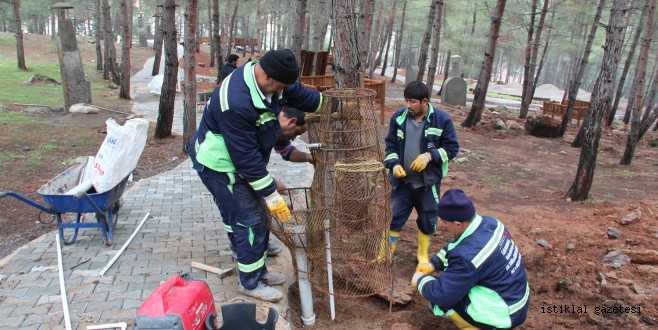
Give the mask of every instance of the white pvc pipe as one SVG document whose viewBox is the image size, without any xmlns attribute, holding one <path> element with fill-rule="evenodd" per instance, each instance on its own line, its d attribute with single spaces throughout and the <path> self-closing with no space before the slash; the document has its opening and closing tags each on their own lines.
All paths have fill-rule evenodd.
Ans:
<svg viewBox="0 0 658 330">
<path fill-rule="evenodd" d="M 334 299 L 333 278 L 332 270 L 331 249 L 329 226 L 330 221 L 327 218 L 324 222 L 325 228 L 326 251 L 327 267 L 328 283 L 328 287 L 330 295 L 330 305 L 331 319 L 334 320 L 335 318 L 335 303 Z"/>
<path fill-rule="evenodd" d="M 125 322 L 120 322 L 116 323 L 98 325 L 95 325 L 87 326 L 87 330 L 109 329 L 117 329 L 126 330 L 127 328 L 127 323 Z"/>
<path fill-rule="evenodd" d="M 65 326 L 66 330 L 72 330 L 66 291 L 63 271 L 63 267 L 61 247 L 59 232 L 56 235 L 56 242 L 58 262 L 59 283 L 60 287 L 60 294 L 62 302 L 62 307 L 64 316 Z"/>
<path fill-rule="evenodd" d="M 308 261 L 307 256 L 304 250 L 304 246 L 306 246 L 305 226 L 296 226 L 293 227 L 295 246 L 296 244 L 295 254 L 298 271 L 298 281 L 302 314 L 301 318 L 304 325 L 310 326 L 315 324 L 315 319 L 316 317 L 313 310 L 313 301 L 311 285 L 308 279 Z"/>
<path fill-rule="evenodd" d="M 148 218 L 150 214 L 150 210 L 147 213 L 128 239 L 121 248 L 110 261 L 101 271 L 99 275 L 103 276 L 106 272 L 113 264 L 124 251 L 142 226 L 147 218 Z"/>
<path fill-rule="evenodd" d="M 93 186 L 92 183 L 92 179 L 88 179 L 84 181 L 83 181 L 78 185 L 65 193 L 65 195 L 76 195 L 76 194 L 89 191 Z"/>
</svg>

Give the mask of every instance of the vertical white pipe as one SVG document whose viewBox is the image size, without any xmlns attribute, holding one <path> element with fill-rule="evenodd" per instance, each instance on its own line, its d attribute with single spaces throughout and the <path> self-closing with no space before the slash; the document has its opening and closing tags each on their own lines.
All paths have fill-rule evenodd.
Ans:
<svg viewBox="0 0 658 330">
<path fill-rule="evenodd" d="M 301 318 L 304 325 L 310 326 L 315 324 L 315 315 L 313 309 L 313 301 L 311 285 L 308 279 L 308 261 L 307 256 L 304 250 L 304 246 L 306 246 L 305 226 L 295 226 L 293 228 L 295 244 L 296 245 L 295 254 L 298 271 L 298 282 L 300 294 L 300 301 L 302 310 L 302 314 Z"/>
<path fill-rule="evenodd" d="M 331 248 L 329 226 L 329 222 L 328 218 L 324 221 L 325 229 L 326 251 L 327 267 L 328 283 L 328 287 L 330 295 L 330 305 L 331 319 L 334 320 L 335 318 L 335 303 L 334 299 L 333 278 L 332 269 Z"/>
<path fill-rule="evenodd" d="M 62 307 L 64 316 L 65 326 L 66 330 L 72 330 L 70 317 L 66 291 L 63 271 L 63 267 L 61 247 L 59 232 L 56 235 L 56 242 L 58 262 L 59 283 L 60 287 L 60 292 L 62 303 Z"/>
</svg>

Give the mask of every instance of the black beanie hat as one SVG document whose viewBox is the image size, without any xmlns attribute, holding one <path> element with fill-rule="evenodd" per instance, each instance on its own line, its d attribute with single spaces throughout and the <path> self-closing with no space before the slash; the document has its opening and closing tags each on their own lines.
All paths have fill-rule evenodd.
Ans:
<svg viewBox="0 0 658 330">
<path fill-rule="evenodd" d="M 470 220 L 475 214 L 475 209 L 473 203 L 463 191 L 459 189 L 450 189 L 444 193 L 439 202 L 438 207 L 438 217 L 446 221 L 455 222 L 460 222 Z"/>
<path fill-rule="evenodd" d="M 294 55 L 292 51 L 288 49 L 284 49 L 280 50 L 273 50 L 268 52 L 260 59 L 259 63 L 266 74 L 278 82 L 286 84 L 292 84 L 297 81 L 300 70 Z"/>
</svg>

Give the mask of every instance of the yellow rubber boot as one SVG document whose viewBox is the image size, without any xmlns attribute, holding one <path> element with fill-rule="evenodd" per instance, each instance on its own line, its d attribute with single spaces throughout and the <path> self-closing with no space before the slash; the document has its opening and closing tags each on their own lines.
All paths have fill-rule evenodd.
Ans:
<svg viewBox="0 0 658 330">
<path fill-rule="evenodd" d="M 391 230 L 390 233 L 391 251 L 391 258 L 394 253 L 395 249 L 397 245 L 400 233 L 399 231 L 395 231 Z"/>
<path fill-rule="evenodd" d="M 465 330 L 478 330 L 478 328 L 474 326 L 469 323 L 464 319 L 456 312 L 454 312 L 446 316 L 460 329 Z"/>
<path fill-rule="evenodd" d="M 384 259 L 387 253 L 386 248 L 387 248 L 386 243 L 386 231 L 382 232 L 382 237 L 378 251 L 377 261 L 385 260 Z M 390 245 L 390 255 L 388 259 L 392 259 L 390 258 L 393 254 L 398 240 L 399 235 L 399 231 L 390 231 L 390 235 L 389 239 Z"/>
<path fill-rule="evenodd" d="M 430 274 L 434 271 L 433 265 L 429 262 L 429 258 L 428 254 L 430 242 L 430 235 L 425 234 L 418 230 L 418 245 L 417 256 L 418 264 L 416 268 L 416 272 L 422 272 L 426 274 Z"/>
</svg>

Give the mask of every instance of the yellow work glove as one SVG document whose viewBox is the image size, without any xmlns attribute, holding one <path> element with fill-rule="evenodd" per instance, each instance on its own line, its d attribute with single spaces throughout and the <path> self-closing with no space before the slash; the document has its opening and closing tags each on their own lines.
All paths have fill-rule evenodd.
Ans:
<svg viewBox="0 0 658 330">
<path fill-rule="evenodd" d="M 410 169 L 416 172 L 421 172 L 425 169 L 427 165 L 432 159 L 431 154 L 427 152 L 417 156 L 417 157 L 412 163 L 410 166 Z"/>
<path fill-rule="evenodd" d="M 424 274 L 432 274 L 430 273 L 434 272 L 434 267 L 432 263 L 428 262 L 421 262 L 423 263 L 418 263 L 416 268 L 416 272 L 420 272 Z"/>
<path fill-rule="evenodd" d="M 401 165 L 395 165 L 393 169 L 393 175 L 396 179 L 400 179 L 406 177 L 407 174 L 406 173 Z"/>
<path fill-rule="evenodd" d="M 427 274 L 420 272 L 416 271 L 418 272 L 415 272 L 412 278 L 411 283 L 412 287 L 415 288 L 417 287 L 418 280 L 423 276 Z"/>
<path fill-rule="evenodd" d="M 274 217 L 278 218 L 280 222 L 285 222 L 291 219 L 291 215 L 289 209 L 285 201 L 277 191 L 276 191 L 269 195 L 264 198 L 267 206 Z"/>
</svg>

